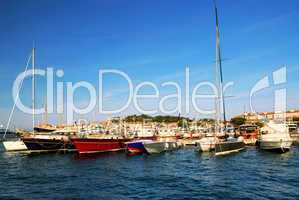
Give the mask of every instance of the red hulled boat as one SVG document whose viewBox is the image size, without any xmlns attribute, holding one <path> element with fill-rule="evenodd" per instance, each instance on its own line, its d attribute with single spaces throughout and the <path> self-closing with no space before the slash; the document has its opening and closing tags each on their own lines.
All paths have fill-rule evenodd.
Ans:
<svg viewBox="0 0 299 200">
<path fill-rule="evenodd" d="M 96 138 L 72 138 L 71 140 L 73 144 L 80 154 L 89 153 L 94 153 L 107 152 L 124 150 L 126 146 L 125 143 L 131 140 L 129 139 L 116 139 Z"/>
</svg>

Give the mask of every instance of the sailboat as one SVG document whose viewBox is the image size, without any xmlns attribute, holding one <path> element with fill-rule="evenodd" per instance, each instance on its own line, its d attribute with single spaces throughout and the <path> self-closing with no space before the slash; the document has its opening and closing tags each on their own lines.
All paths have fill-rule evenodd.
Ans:
<svg viewBox="0 0 299 200">
<path fill-rule="evenodd" d="M 32 124 L 33 130 L 32 132 L 22 131 L 19 133 L 23 136 L 21 138 L 28 150 L 37 152 L 50 151 L 55 151 L 68 149 L 73 147 L 70 140 L 68 135 L 67 135 L 62 131 L 57 130 L 55 129 L 51 130 L 47 129 L 36 129 L 35 126 L 35 77 L 34 73 L 35 67 L 35 48 L 33 48 L 32 53 L 32 69 L 33 73 L 32 78 L 32 111 L 33 109 L 32 116 Z M 39 132 L 35 130 L 44 130 L 44 132 Z"/>
<path fill-rule="evenodd" d="M 206 137 L 201 139 L 198 144 L 199 148 L 199 151 L 210 151 L 214 150 L 216 155 L 223 155 L 239 151 L 244 149 L 245 145 L 242 137 L 236 138 L 230 136 L 225 139 L 220 139 L 216 136 L 222 135 L 227 136 L 226 117 L 226 111 L 223 90 L 223 82 L 222 65 L 220 45 L 220 39 L 219 24 L 218 13 L 216 3 L 214 3 L 215 8 L 216 22 L 216 66 L 215 64 L 216 74 L 217 97 L 215 100 L 216 116 L 216 120 L 214 133 L 213 137 Z M 221 109 L 222 107 L 223 120 L 224 124 L 224 128 L 220 127 L 221 117 Z"/>
<path fill-rule="evenodd" d="M 27 150 L 27 148 L 23 141 L 14 133 L 15 134 L 11 134 L 11 132 L 8 128 L 10 124 L 15 108 L 16 105 L 16 101 L 15 101 L 9 116 L 7 125 L 3 135 L 2 138 L 4 149 L 7 151 L 22 151 Z M 29 64 L 29 62 L 33 55 L 31 54 L 28 59 L 27 62 L 26 69 L 25 67 L 25 72 L 26 74 Z M 16 99 L 20 98 L 19 97 L 19 94 L 23 84 L 23 80 L 25 79 L 22 79 L 20 85 L 19 91 L 17 94 Z M 13 135 L 13 137 L 9 137 L 12 136 Z"/>
<path fill-rule="evenodd" d="M 27 148 L 24 143 L 15 132 L 12 131 L 7 129 L 1 129 L 0 131 L 3 133 L 2 138 L 1 140 L 4 147 L 5 151 L 11 152 L 12 151 L 22 151 L 27 150 Z"/>
<path fill-rule="evenodd" d="M 226 113 L 224 97 L 223 90 L 223 84 L 222 63 L 221 56 L 220 43 L 220 39 L 219 24 L 218 13 L 217 8 L 215 3 L 216 24 L 216 81 L 218 92 L 219 95 L 220 93 L 220 97 L 216 99 L 217 110 L 220 111 L 221 107 L 221 102 L 222 104 L 223 117 L 224 127 L 224 131 L 221 127 L 220 130 L 223 130 L 225 135 L 227 135 L 226 130 L 227 132 L 226 121 Z M 223 141 L 220 140 L 216 141 L 215 148 L 215 155 L 223 155 L 235 152 L 237 152 L 244 149 L 245 145 L 242 137 L 236 138 L 234 138 L 230 136 L 231 137 L 229 137 Z M 218 123 L 220 120 L 220 112 L 218 112 L 217 121 Z"/>
</svg>

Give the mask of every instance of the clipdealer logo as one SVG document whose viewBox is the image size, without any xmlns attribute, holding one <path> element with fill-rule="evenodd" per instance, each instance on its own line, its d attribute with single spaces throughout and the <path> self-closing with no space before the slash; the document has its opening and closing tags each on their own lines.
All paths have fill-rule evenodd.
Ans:
<svg viewBox="0 0 299 200">
<path fill-rule="evenodd" d="M 63 70 L 59 69 L 55 71 L 53 68 L 47 68 L 46 70 L 42 69 L 28 70 L 19 74 L 14 82 L 12 94 L 15 103 L 19 110 L 27 114 L 42 114 L 46 112 L 59 114 L 66 113 L 66 119 L 68 124 L 72 124 L 74 120 L 74 114 L 79 114 L 84 115 L 96 109 L 101 114 L 120 114 L 133 104 L 134 109 L 140 113 L 147 114 L 172 114 L 183 111 L 188 114 L 191 109 L 199 114 L 215 114 L 215 108 L 208 109 L 203 106 L 198 104 L 198 100 L 209 100 L 214 101 L 219 98 L 219 90 L 213 82 L 206 81 L 202 82 L 197 82 L 193 88 L 190 88 L 190 69 L 186 67 L 184 76 L 185 80 L 184 89 L 177 81 L 169 81 L 163 82 L 159 85 L 150 81 L 145 81 L 134 85 L 133 80 L 129 75 L 122 71 L 114 69 L 105 69 L 99 70 L 98 77 L 98 92 L 93 84 L 87 81 L 71 82 L 64 82 L 58 81 L 54 84 L 54 78 L 63 78 L 64 74 Z M 24 105 L 19 97 L 19 93 L 21 88 L 22 82 L 26 79 L 32 78 L 33 74 L 39 76 L 46 78 L 47 107 L 34 108 Z M 107 74 L 117 76 L 126 81 L 127 98 L 125 103 L 116 109 L 105 109 L 104 103 L 104 86 L 103 79 Z M 285 120 L 286 104 L 286 88 L 275 89 L 274 100 L 275 116 L 281 120 Z M 256 113 L 253 103 L 253 98 L 256 94 L 270 87 L 270 80 L 269 76 L 265 76 L 256 83 L 250 91 L 249 102 L 251 112 Z M 88 92 L 89 100 L 84 108 L 80 108 L 75 105 L 74 93 L 80 88 L 83 88 Z M 272 73 L 274 86 L 281 85 L 286 83 L 286 67 L 282 67 Z M 153 109 L 144 108 L 140 104 L 141 102 L 148 100 L 158 100 L 157 106 Z M 167 95 L 161 95 L 160 89 L 165 87 L 175 89 L 175 92 Z M 234 82 L 230 81 L 223 85 L 223 94 L 229 88 L 234 86 Z M 154 91 L 152 94 L 140 94 L 145 87 L 150 88 Z M 176 102 L 174 109 L 167 108 L 167 102 L 172 100 Z M 208 89 L 212 92 L 209 94 L 201 94 L 202 89 Z M 55 102 L 53 97 L 56 97 Z M 56 106 L 53 105 L 56 101 Z"/>
</svg>

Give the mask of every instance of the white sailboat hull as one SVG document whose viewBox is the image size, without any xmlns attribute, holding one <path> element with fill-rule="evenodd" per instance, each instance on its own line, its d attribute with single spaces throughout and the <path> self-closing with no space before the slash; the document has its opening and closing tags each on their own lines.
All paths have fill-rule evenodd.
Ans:
<svg viewBox="0 0 299 200">
<path fill-rule="evenodd" d="M 27 150 L 27 147 L 26 146 L 22 140 L 17 140 L 15 141 L 3 141 L 3 145 L 6 151 L 20 151 Z"/>
<path fill-rule="evenodd" d="M 197 143 L 198 147 L 198 151 L 203 152 L 209 152 L 215 149 L 216 140 L 215 137 L 207 137 L 203 138 Z"/>
</svg>

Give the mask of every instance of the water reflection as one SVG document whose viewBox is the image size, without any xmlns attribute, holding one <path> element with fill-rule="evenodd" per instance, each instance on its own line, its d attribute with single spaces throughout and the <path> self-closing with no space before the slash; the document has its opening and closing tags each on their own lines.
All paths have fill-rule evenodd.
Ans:
<svg viewBox="0 0 299 200">
<path fill-rule="evenodd" d="M 75 160 L 93 160 L 98 159 L 111 157 L 112 156 L 121 155 L 124 153 L 122 152 L 101 152 L 97 153 L 89 153 L 83 154 L 75 153 L 73 157 L 74 157 Z"/>
</svg>

